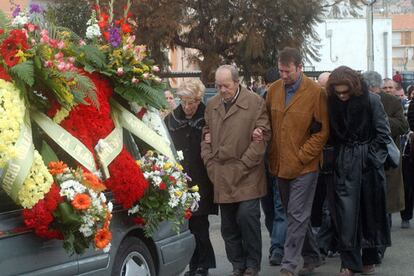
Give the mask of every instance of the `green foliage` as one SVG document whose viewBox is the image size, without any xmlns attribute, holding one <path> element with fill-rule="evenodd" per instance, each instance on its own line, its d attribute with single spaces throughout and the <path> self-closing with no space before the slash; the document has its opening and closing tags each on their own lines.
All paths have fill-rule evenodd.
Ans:
<svg viewBox="0 0 414 276">
<path fill-rule="evenodd" d="M 55 162 L 59 161 L 59 159 L 54 151 L 49 145 L 47 142 L 43 141 L 42 142 L 41 151 L 41 155 L 43 160 L 45 164 L 49 164 L 51 162 Z"/>
<path fill-rule="evenodd" d="M 29 86 L 33 86 L 35 80 L 34 75 L 34 66 L 33 61 L 25 61 L 27 62 L 20 63 L 10 68 L 10 74 L 15 78 L 16 78 L 25 83 Z"/>
<path fill-rule="evenodd" d="M 96 69 L 101 70 L 103 70 L 106 64 L 106 59 L 105 55 L 97 46 L 93 45 L 85 45 L 78 48 L 77 49 L 77 62 L 81 63 L 85 68 L 85 70 L 89 72 L 92 72 Z"/>
<path fill-rule="evenodd" d="M 8 16 L 1 10 L 0 11 L 0 27 L 1 29 L 5 29 L 9 27 L 10 25 L 10 20 Z"/>
<path fill-rule="evenodd" d="M 158 87 L 149 84 L 143 81 L 135 85 L 126 86 L 126 85 L 116 86 L 114 90 L 125 99 L 131 102 L 135 102 L 139 105 L 144 106 L 150 105 L 158 109 L 163 109 L 167 108 L 167 103 L 164 96 L 160 91 L 162 91 L 162 84 Z"/>
<path fill-rule="evenodd" d="M 75 72 L 66 72 L 62 75 L 67 79 L 74 79 L 72 80 L 76 83 L 72 88 L 71 86 L 71 91 L 75 98 L 77 102 L 87 103 L 82 100 L 86 97 L 89 98 L 96 107 L 99 108 L 99 102 L 97 98 L 95 85 L 94 84 L 89 77 L 80 74 Z"/>
</svg>

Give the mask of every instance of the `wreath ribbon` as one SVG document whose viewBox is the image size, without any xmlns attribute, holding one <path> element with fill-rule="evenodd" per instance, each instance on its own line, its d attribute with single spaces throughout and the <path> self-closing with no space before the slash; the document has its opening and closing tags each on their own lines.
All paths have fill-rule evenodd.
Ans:
<svg viewBox="0 0 414 276">
<path fill-rule="evenodd" d="M 30 171 L 33 162 L 34 156 L 34 146 L 32 140 L 32 134 L 30 120 L 28 112 L 26 110 L 21 128 L 20 134 L 15 146 L 17 150 L 17 156 L 13 159 L 9 160 L 6 166 L 5 166 L 3 174 L 0 180 L 2 187 L 7 194 L 18 204 L 19 204 L 18 194 L 26 178 Z"/>
<path fill-rule="evenodd" d="M 109 164 L 119 155 L 122 150 L 123 146 L 123 137 L 122 126 L 120 125 L 117 113 L 113 111 L 111 111 L 112 118 L 115 125 L 115 127 L 113 131 L 103 139 L 101 139 L 95 147 L 95 151 L 97 155 L 100 166 L 102 168 L 102 172 L 106 180 L 111 176 L 108 169 Z"/>
<path fill-rule="evenodd" d="M 128 130 L 133 134 L 162 154 L 168 156 L 172 161 L 176 162 L 174 155 L 170 147 L 164 142 L 163 138 L 150 128 L 146 125 L 134 115 L 117 102 L 111 98 L 110 102 L 113 109 L 117 114 L 117 116 L 121 125 Z"/>
<path fill-rule="evenodd" d="M 48 117 L 44 114 L 34 109 L 31 113 L 31 117 L 44 132 L 51 138 L 67 153 L 71 156 L 78 162 L 91 172 L 95 172 L 97 170 L 93 154 L 89 150 L 85 145 L 63 128 L 55 123 Z"/>
</svg>

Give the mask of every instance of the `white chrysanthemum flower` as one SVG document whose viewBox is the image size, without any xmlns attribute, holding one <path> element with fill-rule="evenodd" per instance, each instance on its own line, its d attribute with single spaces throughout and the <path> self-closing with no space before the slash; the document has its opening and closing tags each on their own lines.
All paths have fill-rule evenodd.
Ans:
<svg viewBox="0 0 414 276">
<path fill-rule="evenodd" d="M 83 237 L 90 237 L 93 233 L 92 229 L 90 228 L 92 227 L 88 227 L 90 226 L 86 224 L 82 224 L 80 228 L 79 227 L 79 231 L 85 236 Z"/>
<path fill-rule="evenodd" d="M 156 186 L 159 186 L 162 181 L 162 178 L 158 176 L 154 176 L 153 178 L 153 182 L 154 182 Z"/>
<path fill-rule="evenodd" d="M 13 27 L 20 27 L 28 23 L 29 21 L 29 19 L 24 12 L 22 12 L 14 18 L 11 24 L 12 24 Z"/>
<path fill-rule="evenodd" d="M 72 189 L 61 189 L 60 194 L 62 197 L 66 197 L 70 200 L 74 200 L 73 199 L 75 195 L 75 191 Z"/>
<path fill-rule="evenodd" d="M 113 203 L 112 202 L 108 202 L 107 207 L 109 212 L 112 213 L 113 207 Z"/>
<path fill-rule="evenodd" d="M 93 25 L 88 26 L 86 30 L 86 36 L 88 39 L 92 39 L 97 38 L 101 36 L 101 32 L 99 26 L 97 24 L 93 24 Z"/>
<path fill-rule="evenodd" d="M 102 202 L 106 202 L 107 201 L 106 197 L 104 193 L 100 193 L 99 196 L 99 197 L 101 201 Z"/>
<path fill-rule="evenodd" d="M 183 152 L 180 150 L 181 151 L 177 151 L 178 160 L 180 161 L 184 160 Z"/>
<path fill-rule="evenodd" d="M 134 214 L 139 212 L 139 205 L 135 205 L 135 206 L 129 209 L 128 211 L 128 215 Z"/>
</svg>

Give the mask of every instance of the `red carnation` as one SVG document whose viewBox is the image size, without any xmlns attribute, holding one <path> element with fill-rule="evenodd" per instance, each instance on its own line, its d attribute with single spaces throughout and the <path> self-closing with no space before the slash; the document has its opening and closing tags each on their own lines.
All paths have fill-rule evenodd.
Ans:
<svg viewBox="0 0 414 276">
<path fill-rule="evenodd" d="M 186 220 L 187 218 L 187 220 L 190 219 L 192 216 L 192 214 L 190 210 L 188 209 L 186 209 L 185 212 L 184 216 Z"/>
<path fill-rule="evenodd" d="M 167 186 L 166 185 L 164 182 L 161 182 L 159 186 L 160 191 L 161 190 L 165 190 Z"/>
<path fill-rule="evenodd" d="M 145 225 L 145 219 L 141 217 L 134 217 L 136 218 L 132 218 L 132 221 L 136 224 L 141 225 Z"/>
<path fill-rule="evenodd" d="M 11 77 L 8 74 L 3 66 L 0 66 L 0 79 L 6 80 L 7 81 L 11 81 Z"/>
<path fill-rule="evenodd" d="M 123 33 L 131 33 L 132 31 L 132 29 L 130 25 L 125 23 L 122 23 L 121 25 L 121 29 Z"/>
</svg>

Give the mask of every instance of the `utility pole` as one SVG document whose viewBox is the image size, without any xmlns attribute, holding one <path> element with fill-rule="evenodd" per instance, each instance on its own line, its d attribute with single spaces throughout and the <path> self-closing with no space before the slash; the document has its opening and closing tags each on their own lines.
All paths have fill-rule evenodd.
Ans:
<svg viewBox="0 0 414 276">
<path fill-rule="evenodd" d="M 375 0 L 368 0 L 363 2 L 368 6 L 366 7 L 367 35 L 367 67 L 368 71 L 373 71 L 374 69 L 374 44 L 373 23 L 373 4 L 377 1 Z"/>
</svg>

